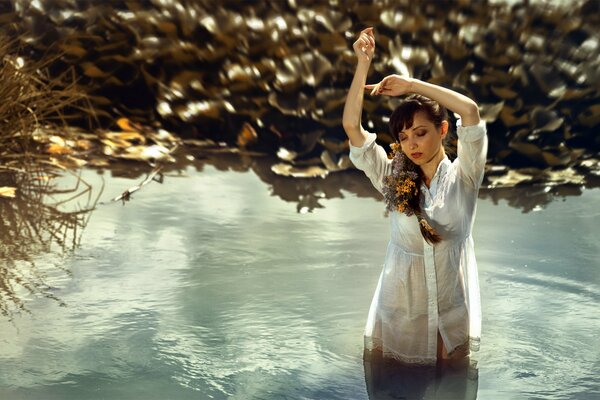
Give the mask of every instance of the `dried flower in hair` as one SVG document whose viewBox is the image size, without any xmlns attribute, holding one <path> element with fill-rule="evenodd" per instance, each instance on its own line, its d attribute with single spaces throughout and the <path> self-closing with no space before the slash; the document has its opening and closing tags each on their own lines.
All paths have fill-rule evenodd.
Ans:
<svg viewBox="0 0 600 400">
<path fill-rule="evenodd" d="M 399 144 L 395 143 L 391 145 L 393 153 L 392 168 L 392 174 L 384 177 L 384 183 L 383 192 L 386 205 L 386 214 L 395 210 L 410 216 L 416 212 L 415 201 L 419 202 L 419 190 L 417 182 L 419 176 L 416 169 L 416 165 L 409 161 L 406 156 L 401 150 Z"/>
<path fill-rule="evenodd" d="M 429 243 L 438 243 L 442 239 L 423 217 L 421 211 L 420 184 L 419 171 L 417 166 L 411 161 L 406 156 L 402 151 L 399 143 L 395 143 L 391 145 L 392 151 L 392 173 L 384 178 L 383 194 L 386 205 L 386 216 L 391 212 L 397 211 L 408 216 L 416 215 L 418 219 L 421 232 L 423 236 Z"/>
</svg>

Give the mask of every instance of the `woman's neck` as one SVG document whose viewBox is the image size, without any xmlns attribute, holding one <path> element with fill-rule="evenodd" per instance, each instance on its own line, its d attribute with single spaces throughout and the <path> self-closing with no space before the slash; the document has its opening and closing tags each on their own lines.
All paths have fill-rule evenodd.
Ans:
<svg viewBox="0 0 600 400">
<path fill-rule="evenodd" d="M 435 174 L 440 163 L 445 157 L 445 152 L 443 146 L 441 146 L 440 149 L 432 159 L 428 161 L 424 164 L 420 166 L 421 170 L 423 174 L 423 181 L 429 189 L 431 181 Z"/>
</svg>

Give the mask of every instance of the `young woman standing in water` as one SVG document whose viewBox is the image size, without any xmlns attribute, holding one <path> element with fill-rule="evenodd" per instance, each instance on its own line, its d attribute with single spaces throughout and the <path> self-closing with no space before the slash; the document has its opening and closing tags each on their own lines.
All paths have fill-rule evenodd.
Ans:
<svg viewBox="0 0 600 400">
<path fill-rule="evenodd" d="M 480 119 L 477 104 L 467 97 L 448 89 L 404 76 L 390 75 L 377 84 L 366 85 L 366 79 L 375 50 L 373 27 L 361 32 L 353 47 L 358 60 L 355 74 L 346 100 L 343 117 L 343 126 L 350 140 L 350 157 L 356 167 L 364 171 L 374 185 L 384 196 L 391 223 L 391 239 L 388 246 L 384 264 L 369 312 L 365 332 L 365 350 L 382 352 L 384 357 L 391 357 L 405 363 L 431 365 L 442 359 L 462 359 L 478 348 L 481 328 L 481 311 L 477 270 L 471 233 L 475 214 L 478 191 L 483 178 L 487 147 L 486 127 Z M 385 150 L 375 142 L 376 134 L 368 132 L 360 125 L 365 88 L 373 95 L 401 96 L 409 94 L 390 116 L 390 133 L 399 141 L 393 146 L 394 156 L 388 160 Z M 457 158 L 452 163 L 446 156 L 442 143 L 448 132 L 448 117 L 446 108 L 458 114 L 457 129 L 458 141 Z"/>
</svg>

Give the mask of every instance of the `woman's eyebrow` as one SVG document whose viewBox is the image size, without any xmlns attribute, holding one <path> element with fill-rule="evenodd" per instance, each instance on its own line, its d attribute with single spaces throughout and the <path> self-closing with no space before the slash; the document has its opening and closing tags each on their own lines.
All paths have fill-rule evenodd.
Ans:
<svg viewBox="0 0 600 400">
<path fill-rule="evenodd" d="M 409 128 L 407 129 L 412 129 L 413 131 L 420 128 L 425 128 L 427 127 L 423 125 L 419 125 L 419 126 Z M 405 132 L 405 130 L 403 130 L 399 132 L 401 133 L 401 134 Z"/>
</svg>

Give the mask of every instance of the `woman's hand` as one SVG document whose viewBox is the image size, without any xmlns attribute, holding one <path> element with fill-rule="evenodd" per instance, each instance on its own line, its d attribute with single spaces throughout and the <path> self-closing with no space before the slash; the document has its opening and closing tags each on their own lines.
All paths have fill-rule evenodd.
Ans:
<svg viewBox="0 0 600 400">
<path fill-rule="evenodd" d="M 378 95 L 399 96 L 408 93 L 412 92 L 412 87 L 413 79 L 408 77 L 397 75 L 389 75 L 377 84 L 369 84 L 365 85 L 365 90 L 371 90 L 371 95 Z"/>
<path fill-rule="evenodd" d="M 375 41 L 372 27 L 363 30 L 359 35 L 358 39 L 354 42 L 353 47 L 354 51 L 357 56 L 359 61 L 370 62 L 373 58 L 375 47 Z"/>
</svg>

